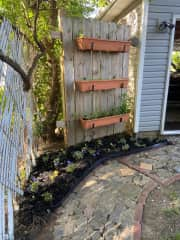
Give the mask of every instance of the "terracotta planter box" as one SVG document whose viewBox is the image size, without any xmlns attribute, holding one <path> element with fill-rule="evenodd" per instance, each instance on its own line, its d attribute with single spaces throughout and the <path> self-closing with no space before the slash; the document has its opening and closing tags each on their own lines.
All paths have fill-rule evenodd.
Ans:
<svg viewBox="0 0 180 240">
<path fill-rule="evenodd" d="M 76 41 L 77 45 L 79 50 L 85 51 L 88 50 L 97 51 L 114 52 L 128 52 L 130 47 L 130 42 L 128 41 L 103 40 L 99 39 L 91 38 L 77 38 Z"/>
<path fill-rule="evenodd" d="M 91 81 L 85 80 L 80 80 L 76 81 L 76 88 L 81 92 L 93 91 L 108 90 L 118 88 L 127 88 L 128 83 L 128 79 L 116 79 L 112 80 L 89 80 Z"/>
<path fill-rule="evenodd" d="M 89 120 L 85 120 L 81 118 L 80 120 L 81 126 L 85 129 L 89 129 L 99 127 L 106 126 L 119 123 L 121 122 L 125 122 L 128 121 L 129 115 L 130 114 L 123 114 L 119 115 L 111 116 L 95 119 Z"/>
</svg>

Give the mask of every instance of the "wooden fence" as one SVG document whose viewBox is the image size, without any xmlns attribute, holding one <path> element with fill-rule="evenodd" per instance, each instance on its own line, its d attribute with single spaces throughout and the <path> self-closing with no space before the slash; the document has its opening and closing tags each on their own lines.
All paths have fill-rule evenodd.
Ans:
<svg viewBox="0 0 180 240">
<path fill-rule="evenodd" d="M 97 20 L 83 19 L 61 17 L 61 28 L 63 32 L 63 43 L 64 53 L 62 59 L 62 72 L 64 95 L 65 102 L 64 106 L 66 129 L 66 141 L 67 145 L 73 145 L 77 143 L 121 132 L 124 130 L 124 123 L 119 123 L 114 125 L 86 130 L 83 129 L 80 124 L 79 118 L 86 113 L 103 111 L 119 105 L 121 96 L 121 95 L 128 90 L 122 88 L 105 91 L 94 91 L 82 93 L 75 88 L 75 80 L 106 80 L 124 78 L 128 78 L 128 74 L 129 52 L 123 52 L 113 53 L 107 52 L 81 51 L 77 48 L 75 40 L 80 34 L 84 36 L 101 39 L 118 40 L 128 40 L 130 35 L 130 30 L 128 26 L 124 25 L 117 25 L 114 23 L 101 22 Z"/>
</svg>

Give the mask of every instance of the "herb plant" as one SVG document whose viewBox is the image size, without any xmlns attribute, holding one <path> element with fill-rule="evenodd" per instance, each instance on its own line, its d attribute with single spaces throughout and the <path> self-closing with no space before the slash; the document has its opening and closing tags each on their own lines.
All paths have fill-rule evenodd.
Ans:
<svg viewBox="0 0 180 240">
<path fill-rule="evenodd" d="M 98 111 L 88 114 L 84 114 L 83 119 L 85 120 L 89 120 L 93 119 L 102 118 L 104 117 L 118 115 L 128 113 L 130 112 L 130 100 L 126 94 L 123 94 L 120 101 L 120 105 L 116 107 L 111 108 L 109 111 Z"/>
</svg>

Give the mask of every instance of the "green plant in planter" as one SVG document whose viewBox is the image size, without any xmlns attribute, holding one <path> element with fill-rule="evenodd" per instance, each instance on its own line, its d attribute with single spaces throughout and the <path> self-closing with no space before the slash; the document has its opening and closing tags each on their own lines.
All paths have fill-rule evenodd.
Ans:
<svg viewBox="0 0 180 240">
<path fill-rule="evenodd" d="M 129 113 L 130 111 L 131 98 L 126 95 L 128 94 L 123 94 L 121 97 L 119 109 L 120 113 L 123 113 L 121 114 L 125 113 Z"/>
<path fill-rule="evenodd" d="M 32 182 L 30 186 L 30 188 L 31 192 L 36 193 L 38 191 L 39 187 L 39 182 L 35 181 L 36 182 Z"/>
<path fill-rule="evenodd" d="M 171 70 L 175 71 L 180 71 L 180 52 L 178 51 L 174 51 L 172 55 L 172 63 L 174 64 L 174 68 L 176 68 Z"/>
<path fill-rule="evenodd" d="M 82 31 L 79 31 L 78 36 L 77 34 L 77 38 L 84 38 L 85 36 Z"/>
<path fill-rule="evenodd" d="M 53 199 L 53 195 L 51 193 L 47 192 L 44 193 L 40 196 L 42 196 L 44 201 L 47 202 L 51 202 Z"/>
<path fill-rule="evenodd" d="M 128 98 L 127 94 L 123 94 L 121 97 L 120 101 L 120 105 L 116 107 L 111 108 L 109 111 L 98 111 L 88 114 L 84 114 L 83 119 L 86 120 L 90 120 L 100 118 L 111 116 L 123 114 L 129 113 L 130 111 L 130 101 L 131 101 L 129 97 Z"/>
<path fill-rule="evenodd" d="M 84 34 L 82 33 L 80 33 L 78 37 L 80 38 L 84 38 Z"/>
</svg>

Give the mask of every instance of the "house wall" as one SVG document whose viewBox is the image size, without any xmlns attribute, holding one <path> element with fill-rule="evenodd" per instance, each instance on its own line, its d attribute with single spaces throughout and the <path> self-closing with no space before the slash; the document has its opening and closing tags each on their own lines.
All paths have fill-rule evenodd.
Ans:
<svg viewBox="0 0 180 240">
<path fill-rule="evenodd" d="M 163 21 L 172 22 L 173 16 L 175 14 L 180 14 L 180 0 L 152 0 L 149 4 L 148 24 L 147 29 L 147 35 L 145 51 L 145 57 L 143 74 L 142 93 L 141 103 L 140 110 L 139 132 L 152 131 L 160 131 L 161 127 L 162 115 L 164 100 L 165 88 L 167 76 L 168 62 L 171 33 L 170 31 L 163 33 L 159 33 L 157 29 L 157 24 Z"/>
</svg>

